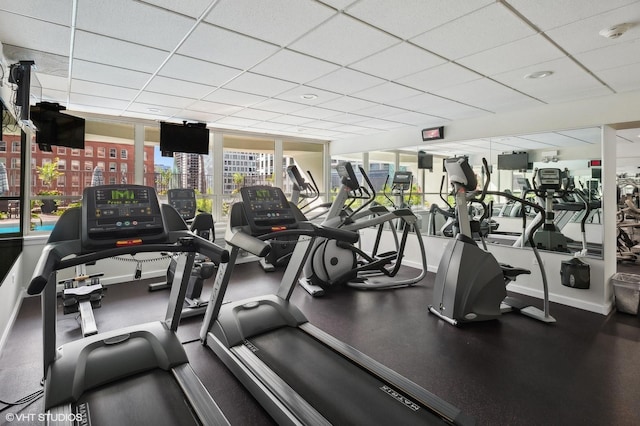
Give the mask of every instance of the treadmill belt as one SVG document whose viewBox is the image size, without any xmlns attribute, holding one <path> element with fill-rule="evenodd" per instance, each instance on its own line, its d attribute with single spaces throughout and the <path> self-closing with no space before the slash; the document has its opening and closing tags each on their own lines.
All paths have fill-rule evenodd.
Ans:
<svg viewBox="0 0 640 426">
<path fill-rule="evenodd" d="M 404 425 L 417 424 L 445 424 L 446 422 L 432 412 L 412 401 L 385 383 L 340 355 L 299 329 L 291 327 L 282 328 L 251 338 L 248 345 L 257 357 L 265 363 L 280 377 L 329 421 L 334 424 L 347 425 L 400 424 Z"/>
<path fill-rule="evenodd" d="M 156 369 L 129 378 L 100 387 L 85 393 L 73 407 L 73 412 L 78 413 L 88 409 L 91 424 L 100 426 L 111 425 L 117 426 L 142 424 L 165 425 L 170 426 L 190 424 L 199 424 L 195 417 L 185 396 L 171 372 Z"/>
</svg>

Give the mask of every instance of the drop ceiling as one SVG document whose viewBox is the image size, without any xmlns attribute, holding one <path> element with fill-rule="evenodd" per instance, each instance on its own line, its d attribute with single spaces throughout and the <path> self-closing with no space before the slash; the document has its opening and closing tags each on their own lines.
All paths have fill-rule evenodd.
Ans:
<svg viewBox="0 0 640 426">
<path fill-rule="evenodd" d="M 40 100 L 62 103 L 69 111 L 151 121 L 202 121 L 212 128 L 333 141 L 405 128 L 439 126 L 457 120 L 632 91 L 640 90 L 640 2 L 627 0 L 518 0 L 498 1 L 404 0 L 398 3 L 382 0 L 185 0 L 181 1 L 159 0 L 3 0 L 0 4 L 0 38 L 6 63 L 34 59 L 41 90 Z M 599 30 L 625 22 L 637 24 L 616 40 L 599 36 Z M 523 76 L 541 71 L 553 71 L 551 77 L 529 80 Z"/>
</svg>

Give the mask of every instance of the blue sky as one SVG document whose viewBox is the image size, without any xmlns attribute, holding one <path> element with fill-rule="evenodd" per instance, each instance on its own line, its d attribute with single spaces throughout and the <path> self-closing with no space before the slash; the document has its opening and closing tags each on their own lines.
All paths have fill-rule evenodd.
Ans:
<svg viewBox="0 0 640 426">
<path fill-rule="evenodd" d="M 164 165 L 165 166 L 172 167 L 173 165 L 173 158 L 171 157 L 162 157 L 160 152 L 159 145 L 155 145 L 154 148 L 154 164 Z"/>
</svg>

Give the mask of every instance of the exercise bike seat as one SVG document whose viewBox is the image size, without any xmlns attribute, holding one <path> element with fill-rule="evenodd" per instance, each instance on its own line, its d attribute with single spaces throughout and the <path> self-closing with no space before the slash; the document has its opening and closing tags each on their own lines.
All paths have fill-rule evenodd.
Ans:
<svg viewBox="0 0 640 426">
<path fill-rule="evenodd" d="M 501 263 L 500 266 L 502 270 L 504 278 L 510 281 L 514 281 L 519 275 L 524 274 L 531 274 L 531 271 L 527 269 L 516 267 L 506 264 Z"/>
</svg>

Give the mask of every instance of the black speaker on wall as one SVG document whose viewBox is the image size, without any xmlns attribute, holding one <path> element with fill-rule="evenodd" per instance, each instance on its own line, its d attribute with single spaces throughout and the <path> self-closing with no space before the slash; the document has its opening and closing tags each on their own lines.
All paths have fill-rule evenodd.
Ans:
<svg viewBox="0 0 640 426">
<path fill-rule="evenodd" d="M 433 155 L 431 154 L 427 154 L 426 152 L 422 151 L 418 151 L 418 169 L 427 169 L 431 171 L 433 171 Z"/>
</svg>

